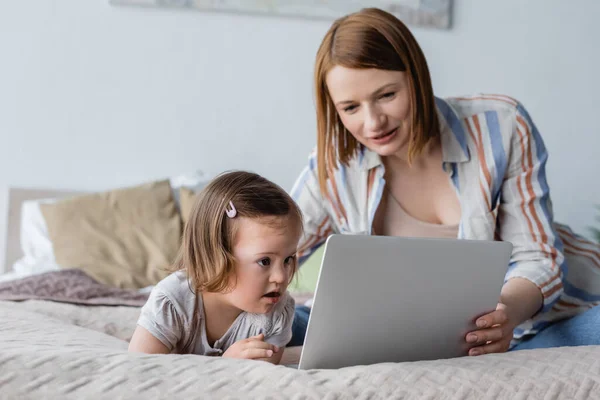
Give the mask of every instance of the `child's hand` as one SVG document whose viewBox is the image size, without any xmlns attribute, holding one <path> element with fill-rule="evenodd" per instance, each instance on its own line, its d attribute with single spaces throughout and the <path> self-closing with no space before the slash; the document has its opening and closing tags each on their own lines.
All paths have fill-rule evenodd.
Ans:
<svg viewBox="0 0 600 400">
<path fill-rule="evenodd" d="M 225 351 L 222 357 L 246 359 L 259 359 L 264 360 L 272 357 L 274 353 L 278 353 L 280 349 L 276 346 L 268 343 L 264 341 L 264 334 L 262 334 L 245 339 L 237 341 Z"/>
</svg>

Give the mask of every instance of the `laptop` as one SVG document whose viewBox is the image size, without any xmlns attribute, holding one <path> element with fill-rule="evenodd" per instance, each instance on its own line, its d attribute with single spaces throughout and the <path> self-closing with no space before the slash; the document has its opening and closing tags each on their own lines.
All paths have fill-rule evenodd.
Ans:
<svg viewBox="0 0 600 400">
<path fill-rule="evenodd" d="M 496 309 L 512 252 L 512 244 L 508 242 L 448 239 L 410 238 L 358 235 L 332 235 L 327 240 L 298 369 L 334 369 L 358 365 L 367 365 L 376 363 L 442 359 L 466 356 L 470 347 L 465 340 L 466 333 L 475 329 L 475 319 Z"/>
</svg>

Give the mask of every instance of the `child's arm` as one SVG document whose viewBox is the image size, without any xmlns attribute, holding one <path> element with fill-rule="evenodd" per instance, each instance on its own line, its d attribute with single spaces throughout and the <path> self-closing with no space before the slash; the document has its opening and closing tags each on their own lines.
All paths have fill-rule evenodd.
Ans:
<svg viewBox="0 0 600 400">
<path fill-rule="evenodd" d="M 152 354 L 166 354 L 170 353 L 169 349 L 159 340 L 155 338 L 152 334 L 142 327 L 138 325 L 135 330 L 129 345 L 128 352 L 138 352 Z"/>
</svg>

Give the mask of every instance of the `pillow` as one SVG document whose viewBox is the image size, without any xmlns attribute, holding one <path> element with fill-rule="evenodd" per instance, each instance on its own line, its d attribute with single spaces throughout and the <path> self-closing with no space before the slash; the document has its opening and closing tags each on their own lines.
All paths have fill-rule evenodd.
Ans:
<svg viewBox="0 0 600 400">
<path fill-rule="evenodd" d="M 47 234 L 47 228 L 39 206 L 40 202 L 54 202 L 50 199 L 43 200 L 27 201 L 22 204 L 21 213 L 21 221 L 20 238 L 21 248 L 23 252 L 23 258 L 14 263 L 13 269 L 16 273 L 32 273 L 38 270 L 45 269 L 41 265 L 54 266 L 56 270 L 59 268 L 55 261 L 51 242 Z"/>
<path fill-rule="evenodd" d="M 180 210 L 181 205 L 180 203 L 181 189 L 188 189 L 192 193 L 197 193 L 203 189 L 207 185 L 210 180 L 203 172 L 199 170 L 195 172 L 190 174 L 185 174 L 172 177 L 169 180 L 177 206 Z"/>
<path fill-rule="evenodd" d="M 40 204 L 55 203 L 59 198 L 49 198 L 45 199 L 25 201 L 21 206 L 20 241 L 23 257 L 13 264 L 12 269 L 20 275 L 26 276 L 61 269 L 57 264 L 45 220 L 40 208 Z M 190 188 L 195 191 L 201 190 L 208 183 L 208 178 L 202 171 L 198 170 L 192 173 L 172 176 L 169 181 L 176 204 L 179 208 L 179 188 Z M 81 193 L 76 192 L 60 192 L 60 198 L 70 197 Z"/>
<path fill-rule="evenodd" d="M 122 288 L 140 288 L 155 284 L 169 274 L 166 269 L 173 261 L 178 250 L 181 231 L 181 221 L 173 198 L 169 181 L 165 180 L 133 187 L 75 197 L 50 204 L 41 204 L 40 208 L 44 217 L 53 246 L 56 262 L 63 268 L 79 268 L 99 282 Z"/>
<path fill-rule="evenodd" d="M 182 188 L 179 190 L 180 208 L 180 213 L 183 223 L 186 224 L 189 218 L 189 216 L 196 200 L 196 193 L 192 190 L 188 188 Z"/>
<path fill-rule="evenodd" d="M 23 256 L 13 264 L 13 271 L 20 275 L 26 276 L 60 269 L 55 259 L 51 241 L 48 235 L 47 227 L 39 206 L 43 203 L 53 203 L 60 198 L 65 198 L 76 195 L 81 193 L 73 192 L 63 192 L 55 191 L 54 195 L 59 198 L 50 198 L 24 201 L 21 206 L 20 221 L 20 245 Z"/>
</svg>

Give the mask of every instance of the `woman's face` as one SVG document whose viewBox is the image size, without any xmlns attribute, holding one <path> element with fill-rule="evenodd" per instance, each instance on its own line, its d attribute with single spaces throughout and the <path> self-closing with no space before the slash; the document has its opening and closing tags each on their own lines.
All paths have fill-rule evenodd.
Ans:
<svg viewBox="0 0 600 400">
<path fill-rule="evenodd" d="M 344 126 L 360 143 L 381 156 L 397 155 L 399 152 L 406 151 L 410 136 L 410 98 L 406 73 L 401 71 L 392 71 L 377 69 L 352 69 L 337 65 L 329 71 L 326 77 L 326 83 L 332 100 Z"/>
</svg>

